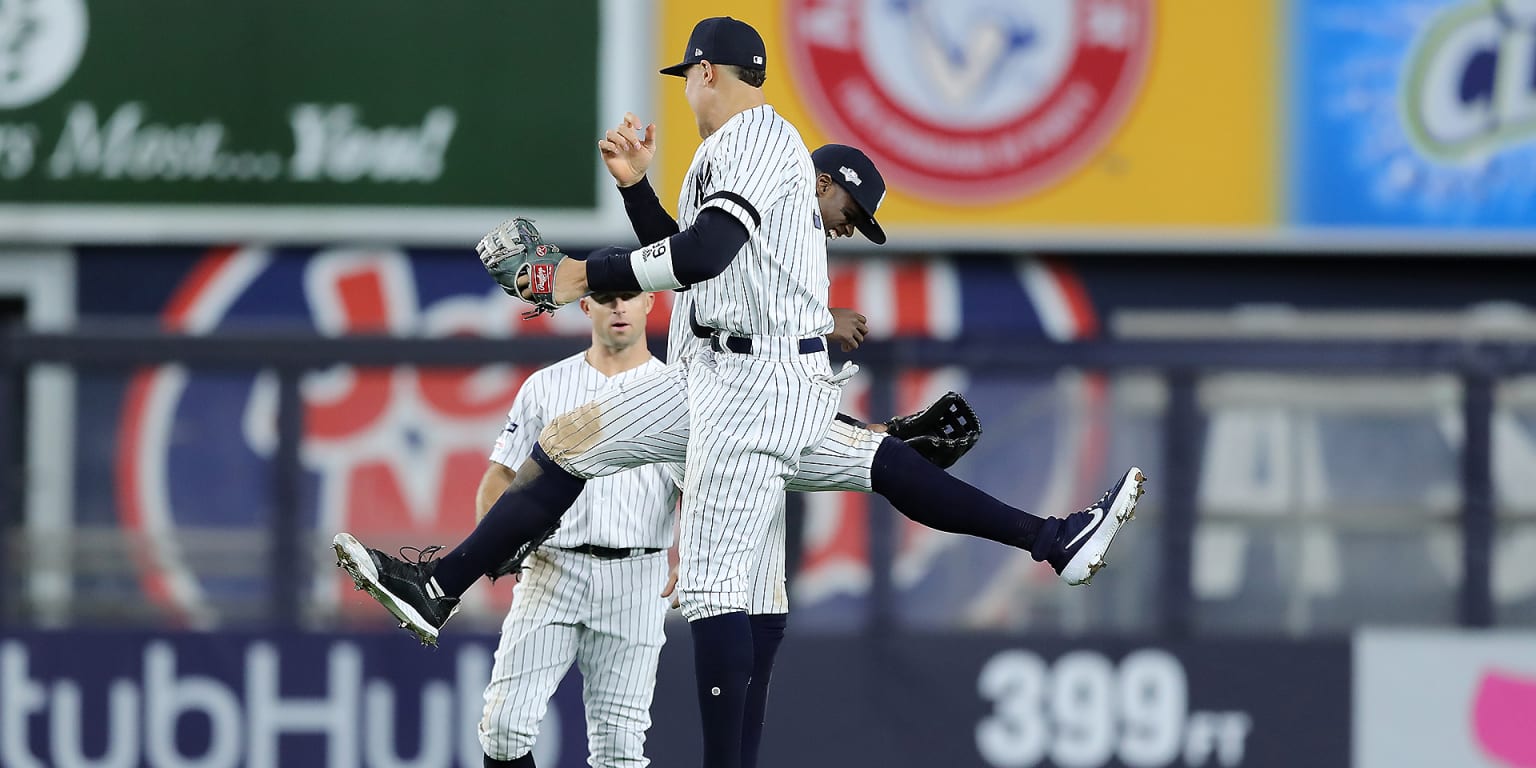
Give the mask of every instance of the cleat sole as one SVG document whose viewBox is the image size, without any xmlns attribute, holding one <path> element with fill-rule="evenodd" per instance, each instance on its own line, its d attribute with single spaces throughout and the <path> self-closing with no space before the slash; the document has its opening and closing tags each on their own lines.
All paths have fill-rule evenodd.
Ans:
<svg viewBox="0 0 1536 768">
<path fill-rule="evenodd" d="M 437 631 L 411 606 L 397 599 L 380 585 L 371 560 L 360 543 L 349 534 L 341 533 L 333 539 L 333 548 L 337 554 L 339 566 L 351 575 L 357 588 L 366 592 L 389 611 L 400 622 L 400 626 L 408 630 L 425 645 L 437 646 Z"/>
</svg>

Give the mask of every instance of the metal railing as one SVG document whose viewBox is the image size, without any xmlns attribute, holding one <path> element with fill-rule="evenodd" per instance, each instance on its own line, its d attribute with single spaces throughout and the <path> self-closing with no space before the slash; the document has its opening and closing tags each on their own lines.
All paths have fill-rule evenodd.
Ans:
<svg viewBox="0 0 1536 768">
<path fill-rule="evenodd" d="M 1450 374 L 1460 379 L 1465 442 L 1460 458 L 1462 562 L 1458 617 L 1462 626 L 1483 627 L 1495 623 L 1491 586 L 1491 558 L 1494 523 L 1491 460 L 1491 424 L 1495 384 L 1500 378 L 1536 373 L 1536 344 L 1500 342 L 1382 341 L 1096 341 L 1056 344 L 999 339 L 967 339 L 958 341 L 906 340 L 868 343 L 854 355 L 871 380 L 869 410 L 874 413 L 895 413 L 896 372 L 910 367 L 969 366 L 989 371 L 1029 373 L 1070 369 L 1111 372 L 1142 371 L 1163 378 L 1168 395 L 1163 432 L 1164 472 L 1157 480 L 1163 515 L 1159 545 L 1158 630 L 1171 637 L 1188 636 L 1194 624 L 1191 570 L 1204 425 L 1196 394 L 1202 377 L 1218 372 L 1249 371 L 1331 374 Z M 297 623 L 307 575 L 291 555 L 305 543 L 300 517 L 301 376 L 336 365 L 445 367 L 542 363 L 568 355 L 585 344 L 581 338 L 502 339 L 230 334 L 191 336 L 126 333 L 49 334 L 14 332 L 0 338 L 0 435 L 14 435 L 24 422 L 15 395 L 29 367 L 52 362 L 81 370 L 118 371 L 165 364 L 275 373 L 279 397 L 267 566 L 271 581 L 271 615 L 278 626 Z M 895 589 L 891 580 L 897 534 L 893 514 L 870 515 L 871 625 L 877 632 L 892 625 Z M 13 530 L 20 524 L 22 480 L 15 472 L 6 471 L 0 491 L 0 530 Z M 18 466 L 11 441 L 0 439 L 0 468 Z M 0 620 L 16 613 L 0 602 Z M 0 601 L 14 599 L 14 593 L 0 588 Z M 871 509 L 888 509 L 877 497 Z"/>
</svg>

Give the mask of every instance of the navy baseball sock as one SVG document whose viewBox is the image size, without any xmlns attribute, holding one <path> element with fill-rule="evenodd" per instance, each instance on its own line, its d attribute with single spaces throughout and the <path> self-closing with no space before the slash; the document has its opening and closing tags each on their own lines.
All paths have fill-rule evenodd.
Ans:
<svg viewBox="0 0 1536 768">
<path fill-rule="evenodd" d="M 745 701 L 742 735 L 742 768 L 756 768 L 760 743 L 764 726 L 769 685 L 777 651 L 784 636 L 787 619 L 786 613 L 748 615 L 752 635 L 753 663 Z"/>
<path fill-rule="evenodd" d="M 689 622 L 693 640 L 697 688 L 703 737 L 704 768 L 738 768 L 741 764 L 743 748 L 742 738 L 745 700 L 753 663 L 753 632 L 745 612 L 733 612 Z"/>
<path fill-rule="evenodd" d="M 582 491 L 585 481 L 570 474 L 549 458 L 540 445 L 535 444 L 530 459 L 539 467 L 537 472 L 519 472 L 511 485 L 497 500 L 469 536 L 440 560 L 432 575 L 447 596 L 459 597 L 477 580 L 513 555 L 519 547 L 538 538 L 556 524 Z"/>
<path fill-rule="evenodd" d="M 510 760 L 499 760 L 486 755 L 483 762 L 483 768 L 536 768 L 532 752 L 521 757 Z"/>
<path fill-rule="evenodd" d="M 1045 520 L 1006 504 L 933 465 L 900 439 L 887 437 L 877 450 L 871 469 L 872 489 L 888 500 L 901 514 L 927 527 L 942 531 L 970 535 L 1029 550 L 1040 532 Z"/>
</svg>

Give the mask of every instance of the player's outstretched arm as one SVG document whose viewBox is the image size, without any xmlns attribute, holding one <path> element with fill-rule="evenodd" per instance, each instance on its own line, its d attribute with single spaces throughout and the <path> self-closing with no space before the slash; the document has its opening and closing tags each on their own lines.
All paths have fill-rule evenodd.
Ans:
<svg viewBox="0 0 1536 768">
<path fill-rule="evenodd" d="M 705 281 L 722 274 L 749 240 L 749 231 L 738 218 L 717 208 L 712 207 L 702 210 L 691 226 L 675 235 L 635 250 L 620 246 L 602 249 L 589 255 L 582 273 L 583 281 L 591 291 L 651 291 L 668 290 Z"/>
</svg>

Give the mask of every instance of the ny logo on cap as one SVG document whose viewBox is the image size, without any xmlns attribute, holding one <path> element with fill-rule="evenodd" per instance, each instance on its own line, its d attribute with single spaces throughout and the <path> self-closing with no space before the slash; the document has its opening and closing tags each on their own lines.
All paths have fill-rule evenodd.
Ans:
<svg viewBox="0 0 1536 768">
<path fill-rule="evenodd" d="M 856 186 L 860 186 L 862 182 L 857 172 L 850 168 L 843 165 L 840 170 L 844 177 L 846 182 L 850 183 Z"/>
</svg>

